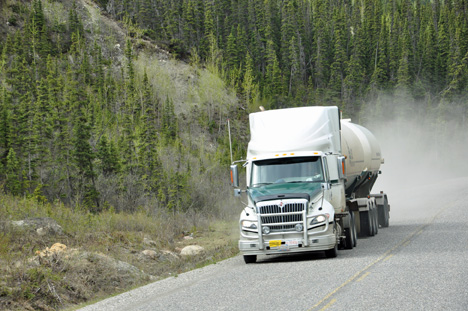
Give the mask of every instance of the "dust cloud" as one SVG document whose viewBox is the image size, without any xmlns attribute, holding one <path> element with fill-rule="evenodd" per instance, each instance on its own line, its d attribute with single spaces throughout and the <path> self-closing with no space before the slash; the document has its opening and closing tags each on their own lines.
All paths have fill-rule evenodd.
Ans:
<svg viewBox="0 0 468 311">
<path fill-rule="evenodd" d="M 461 104 L 442 103 L 430 108 L 427 104 L 407 103 L 395 103 L 395 98 L 390 98 L 373 109 L 367 108 L 364 113 L 368 117 L 362 117 L 363 123 L 376 137 L 380 144 L 385 163 L 381 167 L 381 174 L 373 188 L 372 193 L 383 191 L 389 194 L 389 198 L 415 190 L 429 187 L 436 189 L 435 185 L 457 179 L 465 183 L 468 179 L 460 177 L 468 177 L 468 127 L 467 123 L 468 107 L 467 103 Z"/>
</svg>

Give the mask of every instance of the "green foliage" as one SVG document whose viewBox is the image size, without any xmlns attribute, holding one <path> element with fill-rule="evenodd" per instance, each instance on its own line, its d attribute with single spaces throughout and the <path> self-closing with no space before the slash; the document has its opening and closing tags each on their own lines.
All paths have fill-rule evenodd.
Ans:
<svg viewBox="0 0 468 311">
<path fill-rule="evenodd" d="M 435 98 L 446 89 L 463 89 L 463 83 L 453 77 L 462 71 L 459 64 L 468 50 L 468 18 L 464 1 L 401 1 L 375 0 L 363 1 L 297 0 L 293 1 L 263 0 L 225 2 L 196 0 L 178 1 L 164 0 L 151 3 L 151 7 L 162 21 L 163 32 L 160 24 L 148 20 L 147 15 L 149 4 L 145 1 L 134 7 L 126 5 L 124 0 L 117 0 L 109 13 L 117 19 L 123 14 L 138 15 L 137 21 L 140 27 L 151 30 L 154 39 L 163 42 L 177 42 L 177 53 L 181 55 L 194 51 L 207 63 L 220 65 L 219 60 L 222 54 L 222 69 L 218 68 L 229 85 L 235 88 L 249 106 L 252 99 L 250 93 L 251 85 L 258 86 L 258 98 L 270 101 L 280 97 L 292 106 L 297 98 L 304 104 L 333 104 L 340 101 L 351 116 L 358 116 L 360 108 L 360 99 L 374 97 L 377 90 L 393 92 L 398 88 L 407 88 L 408 93 L 420 98 L 421 82 L 429 97 Z M 246 68 L 247 54 L 251 57 L 252 65 Z M 453 43 L 460 41 L 458 53 Z"/>
<path fill-rule="evenodd" d="M 375 101 L 380 106 L 379 94 L 387 92 L 406 102 L 421 100 L 427 105 L 449 105 L 453 102 L 466 107 L 468 80 L 468 18 L 463 1 L 446 2 L 369 0 L 365 1 L 273 0 L 263 1 L 141 0 L 133 2 L 121 0 L 95 2 L 112 17 L 122 20 L 127 37 L 121 40 L 114 34 L 99 35 L 107 30 L 83 19 L 88 17 L 76 2 L 35 1 L 12 3 L 10 7 L 17 26 L 9 28 L 8 34 L 0 38 L 0 183 L 7 192 L 84 206 L 90 211 L 98 211 L 107 205 L 119 210 L 135 210 L 151 200 L 174 211 L 210 206 L 212 193 L 197 197 L 198 180 L 208 180 L 213 187 L 222 179 L 212 179 L 211 171 L 223 172 L 220 168 L 229 158 L 225 124 L 228 117 L 244 130 L 232 136 L 236 156 L 240 157 L 245 147 L 246 112 L 256 111 L 260 105 L 271 108 L 305 105 L 339 105 L 347 116 L 358 117 L 364 101 Z M 163 69 L 172 66 L 170 58 L 154 62 L 142 60 L 146 46 L 153 43 L 170 49 L 179 57 L 191 59 L 195 69 L 168 72 Z M 56 5 L 63 8 L 55 17 L 51 9 Z M 238 96 L 238 101 L 227 89 L 232 89 Z"/>
<path fill-rule="evenodd" d="M 186 88 L 186 84 L 179 84 L 173 73 L 162 72 L 156 61 L 142 68 L 141 56 L 147 53 L 142 45 L 143 33 L 137 22 L 148 22 L 148 26 L 165 31 L 168 39 L 183 42 L 175 35 L 179 29 L 170 17 L 177 15 L 176 2 L 164 9 L 173 9 L 162 29 L 151 14 L 155 4 L 150 1 L 140 1 L 141 18 L 130 14 L 118 15 L 123 19 L 129 37 L 107 45 L 109 38 L 120 37 L 104 27 L 99 31 L 91 27 L 100 21 L 83 22 L 87 15 L 77 2 L 48 2 L 36 0 L 18 5 L 17 18 L 20 26 L 12 28 L 9 35 L 0 38 L 0 183 L 3 191 L 19 196 L 30 197 L 43 204 L 58 201 L 94 213 L 110 209 L 118 211 L 136 211 L 141 208 L 160 207 L 176 213 L 190 209 L 213 208 L 215 192 L 200 192 L 193 184 L 201 179 L 208 180 L 208 185 L 219 185 L 224 176 L 220 174 L 218 179 L 209 179 L 204 168 L 210 163 L 211 171 L 220 171 L 219 162 L 213 162 L 203 146 L 196 145 L 187 134 L 192 135 L 217 148 L 217 137 L 225 134 L 219 131 L 234 102 L 234 97 L 225 90 L 225 85 L 216 75 L 205 70 L 191 69 L 183 76 L 191 78 L 187 98 L 182 98 L 180 88 Z M 191 36 L 200 43 L 207 38 L 206 54 L 212 56 L 212 68 L 221 68 L 223 60 L 217 36 L 216 23 L 196 0 L 188 4 L 193 25 Z M 193 119 L 187 119 L 186 113 L 199 103 L 201 108 Z M 231 43 L 232 55 L 242 55 L 243 48 Z M 233 28 L 233 35 L 246 36 L 240 30 Z M 206 23 L 208 30 L 200 31 L 196 28 Z M 237 69 L 235 80 L 240 80 L 241 72 Z M 124 6 L 130 12 L 133 7 L 127 2 Z M 99 1 L 104 9 L 107 1 Z M 212 7 L 212 15 L 218 9 Z M 180 49 L 187 48 L 181 43 Z"/>
<path fill-rule="evenodd" d="M 6 160 L 4 181 L 5 179 L 5 190 L 15 195 L 20 195 L 23 187 L 22 182 L 22 173 L 19 161 L 17 158 L 15 151 L 11 148 L 8 153 Z"/>
</svg>

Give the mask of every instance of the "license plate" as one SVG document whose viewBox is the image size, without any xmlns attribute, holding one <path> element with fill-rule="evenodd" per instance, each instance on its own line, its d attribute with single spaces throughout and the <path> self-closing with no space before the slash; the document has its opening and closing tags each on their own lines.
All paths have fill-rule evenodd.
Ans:
<svg viewBox="0 0 468 311">
<path fill-rule="evenodd" d="M 297 240 L 290 240 L 286 241 L 286 244 L 290 246 L 298 246 L 298 242 L 300 241 Z"/>
<path fill-rule="evenodd" d="M 272 247 L 280 247 L 281 245 L 281 240 L 270 240 L 269 242 L 269 246 Z"/>
</svg>

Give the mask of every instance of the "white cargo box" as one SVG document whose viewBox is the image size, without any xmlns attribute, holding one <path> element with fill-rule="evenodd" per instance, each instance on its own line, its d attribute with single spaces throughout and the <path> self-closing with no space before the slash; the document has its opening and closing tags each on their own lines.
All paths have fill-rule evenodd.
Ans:
<svg viewBox="0 0 468 311">
<path fill-rule="evenodd" d="M 250 114 L 250 127 L 251 139 L 248 145 L 247 158 L 250 159 L 253 157 L 275 153 L 297 152 L 304 151 L 317 151 L 337 153 L 341 153 L 340 130 L 340 122 L 339 111 L 337 107 L 302 107 L 298 108 L 294 108 L 264 111 Z"/>
</svg>

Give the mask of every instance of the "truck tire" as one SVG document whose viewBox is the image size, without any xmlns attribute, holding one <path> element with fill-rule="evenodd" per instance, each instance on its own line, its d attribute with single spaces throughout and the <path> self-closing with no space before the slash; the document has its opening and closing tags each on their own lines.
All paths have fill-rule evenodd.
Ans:
<svg viewBox="0 0 468 311">
<path fill-rule="evenodd" d="M 378 212 L 377 207 L 378 206 L 374 205 L 373 213 L 374 227 L 374 231 L 375 235 L 377 235 L 379 230 L 378 216 Z"/>
<path fill-rule="evenodd" d="M 356 247 L 357 245 L 357 230 L 355 220 L 354 212 L 349 213 L 351 214 L 352 225 L 353 233 L 353 247 Z"/>
<path fill-rule="evenodd" d="M 374 214 L 372 209 L 369 210 L 370 222 L 370 231 L 369 236 L 375 236 L 375 229 Z"/>
<path fill-rule="evenodd" d="M 257 255 L 245 255 L 243 256 L 245 264 L 255 263 L 257 258 Z"/>
<path fill-rule="evenodd" d="M 352 228 L 349 228 L 345 229 L 344 249 L 353 249 L 354 244 L 353 241 L 353 237 Z"/>
<path fill-rule="evenodd" d="M 363 211 L 359 213 L 360 217 L 360 235 L 364 237 L 367 236 L 372 236 L 373 231 L 372 227 L 372 223 L 370 211 Z"/>
<path fill-rule="evenodd" d="M 379 224 L 384 228 L 385 228 L 389 226 L 389 208 L 387 198 L 384 198 L 384 204 L 382 204 L 378 206 L 379 216 Z"/>
<path fill-rule="evenodd" d="M 325 256 L 328 258 L 333 258 L 337 257 L 337 253 L 338 247 L 337 242 L 334 247 L 335 248 L 330 249 L 325 251 Z"/>
<path fill-rule="evenodd" d="M 349 228 L 345 229 L 345 249 L 353 249 L 353 248 L 355 244 L 354 238 L 355 240 L 355 228 L 354 219 L 351 212 L 349 215 L 350 219 L 349 220 Z"/>
</svg>

